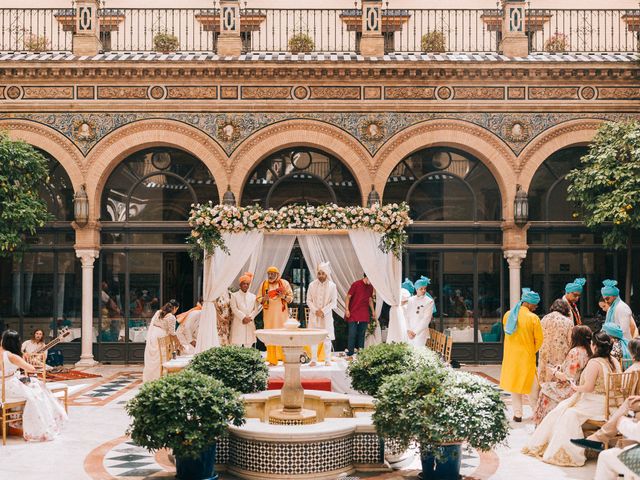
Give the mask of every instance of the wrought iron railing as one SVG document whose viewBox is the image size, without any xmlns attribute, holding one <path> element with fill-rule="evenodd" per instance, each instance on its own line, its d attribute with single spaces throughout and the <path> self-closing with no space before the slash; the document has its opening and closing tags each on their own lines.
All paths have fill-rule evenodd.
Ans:
<svg viewBox="0 0 640 480">
<path fill-rule="evenodd" d="M 245 8 L 240 10 L 240 32 L 243 52 L 359 52 L 362 39 L 362 11 L 358 9 L 261 9 Z M 382 11 L 381 26 L 386 52 L 498 52 L 502 33 L 502 9 L 417 9 L 387 8 Z M 104 8 L 99 10 L 101 40 L 104 51 L 216 51 L 220 28 L 220 9 L 172 8 Z M 640 35 L 640 10 L 602 9 L 528 9 L 526 28 L 531 52 L 637 52 Z M 38 9 L 1 8 L 0 13 L 0 51 L 71 51 L 76 11 L 72 8 Z"/>
<path fill-rule="evenodd" d="M 70 51 L 72 47 L 72 31 L 68 30 L 55 18 L 59 9 L 41 8 L 1 8 L 0 13 L 0 51 L 28 51 L 32 52 L 53 51 Z"/>
<path fill-rule="evenodd" d="M 637 52 L 640 32 L 640 10 L 604 9 L 546 9 L 530 11 L 528 16 L 530 43 L 530 51 L 535 52 Z"/>
</svg>

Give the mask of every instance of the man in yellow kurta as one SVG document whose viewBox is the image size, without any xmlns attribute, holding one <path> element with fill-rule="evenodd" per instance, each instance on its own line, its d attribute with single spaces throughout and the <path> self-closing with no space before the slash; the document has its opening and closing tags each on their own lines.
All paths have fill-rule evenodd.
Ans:
<svg viewBox="0 0 640 480">
<path fill-rule="evenodd" d="M 256 301 L 263 306 L 263 312 L 264 328 L 269 329 L 284 328 L 284 324 L 289 317 L 288 304 L 292 302 L 293 298 L 293 293 L 290 284 L 285 280 L 280 278 L 280 271 L 274 266 L 267 268 L 267 279 L 262 284 Z M 272 365 L 277 365 L 279 360 L 284 360 L 283 352 L 281 347 L 271 345 L 267 345 L 267 362 Z"/>
<path fill-rule="evenodd" d="M 543 333 L 539 317 L 533 313 L 537 307 L 541 297 L 537 293 L 523 288 L 523 294 L 519 303 L 504 315 L 503 321 L 505 333 L 503 358 L 500 382 L 500 387 L 512 394 L 512 405 L 514 413 L 514 421 L 522 422 L 522 394 L 530 394 L 535 380 L 536 370 L 536 353 L 541 347 L 543 340 Z M 535 409 L 535 404 L 530 406 Z"/>
</svg>

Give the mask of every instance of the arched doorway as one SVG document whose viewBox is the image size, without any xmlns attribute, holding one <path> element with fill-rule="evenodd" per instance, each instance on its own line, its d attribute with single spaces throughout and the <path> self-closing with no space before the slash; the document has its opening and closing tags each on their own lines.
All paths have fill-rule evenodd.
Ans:
<svg viewBox="0 0 640 480">
<path fill-rule="evenodd" d="M 98 360 L 142 362 L 147 329 L 150 319 L 158 308 L 172 298 L 177 299 L 184 308 L 190 308 L 196 301 L 201 289 L 201 266 L 189 256 L 185 239 L 189 234 L 188 219 L 192 204 L 207 201 L 219 202 L 217 187 L 211 173 L 201 161 L 185 151 L 173 148 L 155 147 L 135 152 L 120 163 L 109 176 L 102 193 L 101 206 L 101 253 L 97 274 L 99 290 L 96 309 L 95 329 L 98 340 Z"/>
<path fill-rule="evenodd" d="M 414 223 L 408 231 L 409 239 L 404 259 L 404 270 L 413 281 L 423 274 L 431 279 L 430 291 L 436 302 L 437 311 L 432 326 L 451 335 L 454 340 L 454 358 L 466 361 L 498 361 L 502 352 L 500 320 L 505 304 L 504 261 L 502 257 L 502 233 L 500 228 L 502 203 L 498 184 L 488 168 L 477 158 L 461 150 L 445 147 L 433 147 L 417 151 L 399 162 L 388 177 L 383 198 L 384 203 L 407 201 Z"/>
<path fill-rule="evenodd" d="M 49 168 L 49 182 L 40 186 L 39 195 L 45 202 L 52 217 L 50 221 L 34 235 L 28 237 L 29 248 L 22 257 L 0 258 L 0 305 L 0 331 L 10 328 L 18 331 L 23 339 L 29 338 L 36 329 L 42 329 L 47 340 L 57 335 L 59 329 L 64 326 L 72 328 L 71 343 L 62 345 L 66 360 L 73 360 L 79 356 L 81 331 L 81 268 L 74 251 L 75 233 L 71 225 L 73 218 L 73 187 L 67 173 L 59 162 L 47 152 L 37 149 L 47 160 Z"/>
</svg>

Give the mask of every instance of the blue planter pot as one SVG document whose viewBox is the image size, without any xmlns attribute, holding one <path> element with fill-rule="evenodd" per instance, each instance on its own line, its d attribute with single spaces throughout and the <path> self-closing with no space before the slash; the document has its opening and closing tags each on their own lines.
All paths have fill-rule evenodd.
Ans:
<svg viewBox="0 0 640 480">
<path fill-rule="evenodd" d="M 218 480 L 218 476 L 215 472 L 216 444 L 213 444 L 210 448 L 202 452 L 198 458 L 186 458 L 176 457 L 176 477 L 180 480 Z"/>
<path fill-rule="evenodd" d="M 420 478 L 423 480 L 458 480 L 460 476 L 461 462 L 462 455 L 461 448 L 461 444 L 455 444 L 451 445 L 443 445 L 436 448 L 436 451 L 421 452 L 422 472 Z"/>
</svg>

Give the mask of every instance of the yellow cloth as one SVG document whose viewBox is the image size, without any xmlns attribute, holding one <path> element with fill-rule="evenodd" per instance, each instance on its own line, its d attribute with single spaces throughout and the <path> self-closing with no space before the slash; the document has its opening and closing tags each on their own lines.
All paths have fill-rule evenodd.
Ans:
<svg viewBox="0 0 640 480">
<path fill-rule="evenodd" d="M 284 324 L 289 317 L 288 308 L 284 308 L 280 297 L 271 298 L 267 295 L 263 302 L 268 302 L 268 308 L 263 309 L 263 317 L 265 329 L 273 329 L 284 328 Z M 282 348 L 270 345 L 267 345 L 267 361 L 273 365 L 277 365 L 279 360 L 284 360 Z M 277 289 L 280 283 L 285 291 L 285 296 L 291 299 L 293 295 L 290 284 L 285 280 L 281 280 L 273 284 L 269 284 L 268 291 Z"/>
<path fill-rule="evenodd" d="M 317 344 L 318 360 L 318 362 L 325 362 L 324 342 Z M 304 350 L 309 357 L 310 358 L 312 358 L 312 353 L 311 346 L 306 346 L 305 345 Z"/>
<path fill-rule="evenodd" d="M 500 382 L 500 387 L 504 390 L 512 393 L 529 394 L 536 374 L 536 353 L 542 345 L 543 339 L 543 333 L 539 317 L 533 313 L 526 307 L 522 306 L 519 312 L 516 331 L 511 335 L 505 335 L 504 344 L 504 351 Z M 503 317 L 503 325 L 505 325 L 510 314 L 509 310 Z"/>
</svg>

